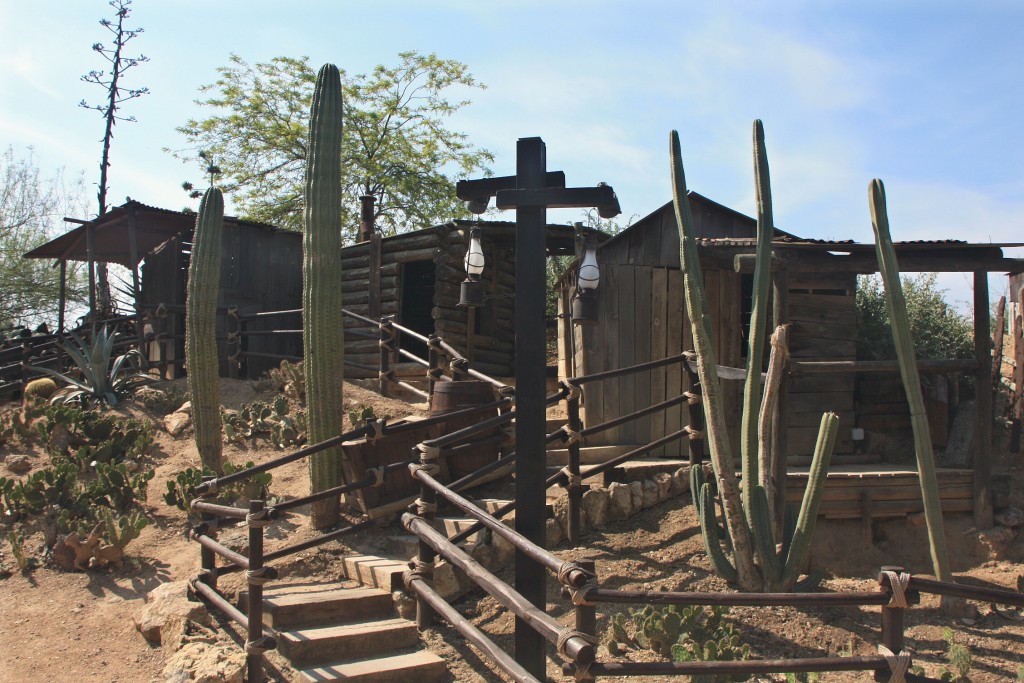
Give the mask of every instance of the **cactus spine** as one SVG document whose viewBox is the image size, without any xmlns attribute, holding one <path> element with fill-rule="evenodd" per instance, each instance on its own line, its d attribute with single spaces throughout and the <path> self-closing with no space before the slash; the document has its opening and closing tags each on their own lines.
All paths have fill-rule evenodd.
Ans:
<svg viewBox="0 0 1024 683">
<path fill-rule="evenodd" d="M 703 390 L 709 449 L 721 500 L 724 530 L 718 526 L 711 483 L 704 482 L 702 472 L 691 470 L 692 486 L 706 548 L 716 572 L 744 590 L 788 590 L 794 586 L 807 558 L 838 426 L 838 417 L 831 413 L 823 415 L 808 486 L 791 541 L 785 539 L 782 557 L 777 552 L 768 493 L 763 485 L 767 471 L 759 478 L 758 421 L 762 399 L 760 381 L 765 335 L 773 226 L 769 180 L 762 123 L 754 121 L 754 152 L 758 213 L 758 236 L 753 303 L 741 439 L 741 457 L 744 486 L 741 494 L 729 448 L 706 297 L 696 245 L 696 233 L 687 198 L 678 134 L 673 130 L 670 137 L 674 201 L 679 229 L 687 311 L 691 324 L 700 380 Z M 784 362 L 785 343 L 773 344 L 771 366 Z M 763 421 L 771 418 L 772 410 L 764 410 L 760 432 L 767 431 Z M 769 447 L 762 438 L 761 449 Z M 724 550 L 731 550 L 731 561 Z M 772 456 L 785 457 L 781 452 Z"/>
<path fill-rule="evenodd" d="M 306 379 L 309 442 L 317 443 L 341 434 L 343 426 L 344 326 L 342 315 L 341 208 L 341 162 L 342 96 L 339 70 L 335 66 L 327 63 L 318 72 L 311 113 L 305 183 L 303 290 L 304 367 Z M 336 447 L 311 456 L 309 465 L 312 492 L 317 492 L 339 485 L 342 481 L 340 448 Z M 338 519 L 338 500 L 334 498 L 313 504 L 311 524 L 318 529 L 334 525 Z"/>
<path fill-rule="evenodd" d="M 876 237 L 876 249 L 880 272 L 883 279 L 890 322 L 902 378 L 909 405 L 925 515 L 929 536 L 930 552 L 936 577 L 941 581 L 954 581 L 949 567 L 933 451 L 907 312 L 896 255 L 892 243 L 888 220 L 884 186 L 881 180 L 875 179 L 869 184 L 869 199 L 873 229 Z"/>
<path fill-rule="evenodd" d="M 203 466 L 219 474 L 223 474 L 219 368 L 216 340 L 216 311 L 220 280 L 220 268 L 224 205 L 222 193 L 218 188 L 209 188 L 202 198 L 194 234 L 186 297 L 186 359 L 189 390 L 192 405 L 196 444 Z"/>
</svg>

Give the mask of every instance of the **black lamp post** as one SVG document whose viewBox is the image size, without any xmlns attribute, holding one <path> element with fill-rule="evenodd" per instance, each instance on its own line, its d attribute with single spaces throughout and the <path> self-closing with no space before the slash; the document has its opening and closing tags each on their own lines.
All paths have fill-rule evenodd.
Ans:
<svg viewBox="0 0 1024 683">
<path fill-rule="evenodd" d="M 545 545 L 546 416 L 545 399 L 546 393 L 545 304 L 546 208 L 597 208 L 601 217 L 610 218 L 621 212 L 613 189 L 606 185 L 590 188 L 566 188 L 564 173 L 546 171 L 546 147 L 542 139 L 535 137 L 518 139 L 516 175 L 458 182 L 456 196 L 470 204 L 470 210 L 485 210 L 490 197 L 495 196 L 497 209 L 516 209 L 515 303 L 516 449 L 517 453 L 515 502 L 517 531 L 541 547 Z M 538 679 L 545 680 L 546 640 L 518 617 L 515 632 L 515 655 L 517 662 Z M 514 589 L 542 610 L 546 607 L 545 569 L 522 553 L 516 552 Z"/>
</svg>

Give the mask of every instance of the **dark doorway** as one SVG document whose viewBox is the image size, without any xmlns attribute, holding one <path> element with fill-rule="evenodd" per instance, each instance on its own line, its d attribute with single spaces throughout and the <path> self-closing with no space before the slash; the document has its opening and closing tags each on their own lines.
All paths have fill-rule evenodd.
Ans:
<svg viewBox="0 0 1024 683">
<path fill-rule="evenodd" d="M 404 326 L 428 337 L 434 334 L 434 324 L 432 312 L 435 289 L 435 263 L 431 260 L 406 263 L 402 266 L 402 290 L 399 323 Z M 427 349 L 425 344 L 406 335 L 400 335 L 400 347 L 425 359 L 427 358 Z"/>
</svg>

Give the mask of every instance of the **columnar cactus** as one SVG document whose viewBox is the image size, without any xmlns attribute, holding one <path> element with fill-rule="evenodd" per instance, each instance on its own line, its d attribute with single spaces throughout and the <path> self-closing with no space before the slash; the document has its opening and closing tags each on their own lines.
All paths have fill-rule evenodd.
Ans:
<svg viewBox="0 0 1024 683">
<path fill-rule="evenodd" d="M 869 186 L 869 200 L 879 268 L 884 284 L 888 313 L 902 378 L 910 409 L 920 483 L 934 572 L 940 581 L 953 581 L 946 550 L 944 528 L 933 450 L 907 311 L 896 255 L 893 246 L 888 221 L 884 186 L 881 180 L 874 179 Z"/>
<path fill-rule="evenodd" d="M 222 192 L 217 188 L 209 188 L 202 198 L 194 234 L 186 296 L 186 365 L 197 447 L 203 466 L 219 474 L 223 474 L 219 368 L 216 340 L 216 311 L 220 280 L 220 269 L 224 206 Z"/>
<path fill-rule="evenodd" d="M 741 457 L 744 487 L 741 495 L 729 446 L 717 372 L 712 331 L 697 249 L 695 227 L 687 197 L 678 134 L 672 130 L 670 141 L 674 201 L 679 229 L 687 311 L 690 318 L 700 380 L 703 389 L 708 443 L 717 486 L 703 480 L 703 472 L 697 467 L 691 473 L 693 493 L 708 554 L 717 573 L 744 590 L 789 590 L 795 584 L 807 558 L 838 425 L 838 417 L 830 412 L 823 416 L 809 481 L 791 542 L 784 542 L 782 557 L 777 553 L 768 497 L 759 477 L 757 418 L 762 397 L 760 383 L 765 334 L 773 225 L 763 129 L 760 121 L 754 121 L 755 167 L 758 204 L 758 240 L 742 430 Z M 714 487 L 720 495 L 724 525 L 720 527 L 715 510 Z M 773 457 L 786 457 L 780 452 Z"/>
<path fill-rule="evenodd" d="M 342 96 L 339 70 L 328 63 L 322 67 L 317 77 L 311 113 L 305 183 L 303 294 L 304 363 L 308 413 L 308 438 L 311 443 L 317 443 L 342 433 L 344 362 L 344 323 L 342 315 L 341 210 L 341 162 Z M 342 484 L 341 451 L 336 447 L 311 456 L 310 465 L 311 491 L 317 492 Z M 338 499 L 330 499 L 314 504 L 311 521 L 314 528 L 326 528 L 338 521 Z"/>
</svg>

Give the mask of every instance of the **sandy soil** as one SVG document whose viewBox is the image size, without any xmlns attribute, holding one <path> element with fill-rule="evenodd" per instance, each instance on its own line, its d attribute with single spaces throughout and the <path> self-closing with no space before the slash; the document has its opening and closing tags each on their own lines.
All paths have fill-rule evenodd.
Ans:
<svg viewBox="0 0 1024 683">
<path fill-rule="evenodd" d="M 0 681 L 148 682 L 162 669 L 162 651 L 148 645 L 131 624 L 147 593 L 161 582 L 185 578 L 198 568 L 198 550 L 186 542 L 184 514 L 162 501 L 166 478 L 199 461 L 189 434 L 175 440 L 161 430 L 145 464 L 157 471 L 149 489 L 146 512 L 152 522 L 128 548 L 131 561 L 122 569 L 86 573 L 66 573 L 46 567 L 0 580 Z M 585 537 L 585 548 L 555 550 L 566 558 L 595 558 L 603 586 L 620 588 L 686 590 L 726 590 L 725 584 L 711 573 L 688 495 L 684 495 Z M 878 608 L 795 609 L 791 608 L 736 608 L 731 613 L 758 657 L 809 656 L 840 653 L 873 654 L 878 640 Z M 951 627 L 971 648 L 974 659 L 971 681 L 1013 681 L 1024 658 L 1024 612 L 979 604 L 980 618 L 969 625 L 952 619 L 937 609 L 936 600 L 929 599 L 908 615 L 908 643 L 929 674 L 936 675 L 945 650 L 941 629 Z M 812 563 L 827 570 L 824 590 L 872 590 L 879 565 L 897 563 L 923 575 L 931 572 L 924 529 L 904 522 L 876 523 L 872 545 L 864 545 L 860 523 L 820 523 Z M 965 515 L 947 518 L 947 534 L 957 577 L 968 583 L 1013 589 L 1024 570 L 1024 541 L 1018 536 L 1002 559 L 990 560 Z M 425 635 L 432 649 L 448 659 L 454 681 L 504 681 L 450 628 L 440 624 Z M 334 578 L 339 555 L 356 551 L 380 552 L 383 536 L 379 531 L 301 554 L 290 562 L 292 574 Z M 490 598 L 470 594 L 456 606 L 510 650 L 514 620 Z M 362 388 L 348 386 L 346 400 L 374 407 L 377 415 L 401 416 L 426 409 L 383 398 Z M 309 486 L 304 463 L 295 463 L 275 472 L 271 493 L 280 496 L 304 495 Z M 995 469 L 1012 477 L 1013 504 L 1024 509 L 1024 474 L 1021 456 L 1001 456 Z M 233 462 L 264 461 L 282 453 L 262 440 L 243 448 L 227 445 L 224 455 Z M 248 382 L 224 382 L 224 404 L 231 408 L 271 394 L 258 394 Z M 552 579 L 547 587 L 552 612 L 569 624 L 570 619 Z M 870 680 L 867 674 L 828 674 L 825 681 Z M 615 605 L 599 607 L 599 627 L 602 632 Z M 0 560 L 12 563 L 6 538 L 0 544 Z M 548 672 L 552 680 L 566 680 L 551 659 Z M 128 403 L 123 413 L 144 417 L 145 410 Z M 288 525 L 302 536 L 312 534 L 302 526 Z M 279 534 L 272 533 L 268 548 L 281 543 Z"/>
</svg>

